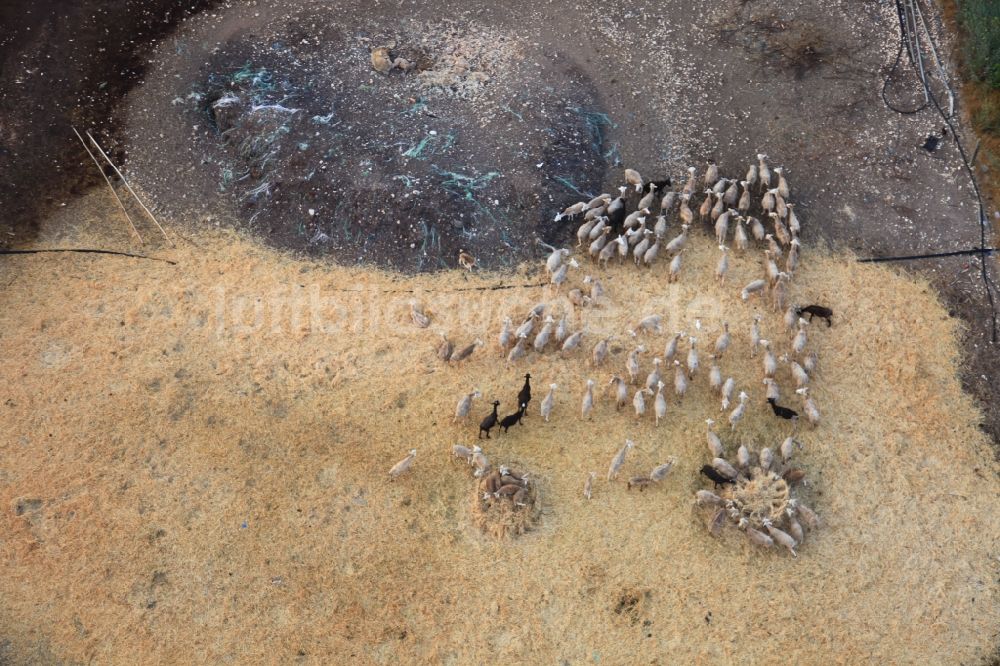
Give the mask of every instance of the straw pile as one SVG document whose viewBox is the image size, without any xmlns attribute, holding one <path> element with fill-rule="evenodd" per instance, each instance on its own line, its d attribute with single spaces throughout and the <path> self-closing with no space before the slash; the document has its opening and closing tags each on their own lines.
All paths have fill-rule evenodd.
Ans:
<svg viewBox="0 0 1000 666">
<path fill-rule="evenodd" d="M 710 331 L 729 320 L 734 340 L 723 367 L 752 397 L 735 436 L 777 447 L 786 432 L 764 405 L 758 361 L 747 358 L 747 327 L 756 307 L 739 301 L 740 281 L 759 270 L 748 258 L 732 257 L 731 283 L 721 288 L 711 278 L 714 242 L 693 236 L 680 282 L 667 288 L 664 265 L 641 277 L 630 265 L 601 273 L 609 302 L 587 313 L 587 349 L 603 331 L 620 336 L 606 368 L 591 370 L 581 354 L 530 356 L 527 363 L 507 370 L 493 345 L 500 317 L 524 312 L 545 296 L 542 288 L 458 292 L 471 287 L 533 283 L 541 276 L 441 274 L 414 278 L 302 262 L 221 232 L 172 251 L 178 267 L 122 258 L 52 255 L 23 256 L 0 266 L 5 429 L 0 442 L 1 630 L 13 654 L 45 654 L 64 661 L 325 661 L 337 654 L 365 663 L 473 663 L 504 658 L 522 662 L 627 663 L 660 654 L 678 662 L 971 663 L 993 650 L 1000 613 L 997 568 L 1000 549 L 997 466 L 978 425 L 981 416 L 956 379 L 957 326 L 924 283 L 887 270 L 806 249 L 791 298 L 830 305 L 835 325 L 808 331 L 822 361 L 811 393 L 824 412 L 821 426 L 803 431 L 797 460 L 809 474 L 797 495 L 825 519 L 792 559 L 778 550 L 760 551 L 734 529 L 712 538 L 692 504 L 704 452 L 704 419 L 719 409 L 702 377 L 657 428 L 600 399 L 590 421 L 579 418 L 580 395 L 589 375 L 603 385 L 631 348 L 624 329 L 645 313 L 663 312 L 669 332 L 700 318 Z M 495 433 L 484 448 L 493 461 L 513 460 L 545 481 L 544 514 L 531 531 L 516 539 L 496 539 L 475 527 L 467 472 L 451 461 L 451 445 L 475 442 L 475 425 L 495 395 L 511 412 L 526 367 L 539 387 L 560 384 L 549 424 L 533 410 L 506 435 Z M 43 228 L 40 244 L 80 244 L 107 237 L 110 209 L 90 198 L 66 208 L 54 228 L 80 228 L 61 237 Z M 480 337 L 488 344 L 460 366 L 445 366 L 435 355 L 440 330 L 461 345 Z M 670 477 L 643 492 L 627 492 L 624 480 L 672 457 L 677 459 Z M 456 400 L 476 386 L 484 393 L 467 424 L 452 424 Z M 627 437 L 638 443 L 613 484 L 601 473 Z M 408 323 L 411 297 L 436 314 L 428 330 Z M 420 451 L 410 472 L 391 482 L 386 471 L 412 447 Z M 765 335 L 777 336 L 778 316 L 763 308 Z M 590 470 L 599 472 L 591 501 L 581 495 Z M 661 349 L 666 337 L 646 336 L 650 349 Z"/>
</svg>

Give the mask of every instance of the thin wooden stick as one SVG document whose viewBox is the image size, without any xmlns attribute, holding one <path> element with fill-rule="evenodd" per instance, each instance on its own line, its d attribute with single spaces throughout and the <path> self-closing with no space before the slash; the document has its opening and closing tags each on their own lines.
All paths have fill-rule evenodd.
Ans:
<svg viewBox="0 0 1000 666">
<path fill-rule="evenodd" d="M 140 245 L 143 245 L 143 240 L 130 217 L 122 201 L 118 195 L 114 187 L 104 172 L 100 164 L 82 137 L 76 129 L 72 127 L 73 131 L 79 139 L 99 170 L 122 210 L 132 231 L 138 239 Z"/>
<path fill-rule="evenodd" d="M 105 153 L 88 130 L 87 135 L 95 147 L 122 180 L 126 188 L 133 196 L 145 212 L 156 225 L 165 239 L 170 243 L 173 248 L 177 246 L 168 236 L 163 228 L 149 209 L 145 205 L 141 199 L 131 187 L 127 180 L 121 172 Z"/>
</svg>

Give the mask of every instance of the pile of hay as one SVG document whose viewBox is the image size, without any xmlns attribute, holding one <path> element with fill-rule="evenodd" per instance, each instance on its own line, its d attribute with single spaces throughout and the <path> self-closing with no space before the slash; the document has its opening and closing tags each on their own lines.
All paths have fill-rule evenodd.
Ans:
<svg viewBox="0 0 1000 666">
<path fill-rule="evenodd" d="M 178 265 L 92 255 L 28 255 L 2 263 L 0 329 L 8 361 L 0 367 L 5 431 L 0 447 L 0 604 L 0 630 L 17 656 L 47 651 L 53 661 L 306 661 L 341 653 L 366 662 L 634 662 L 638 654 L 669 654 L 674 662 L 813 662 L 822 654 L 849 663 L 975 663 L 994 649 L 1000 610 L 996 556 L 1000 549 L 997 464 L 978 425 L 982 415 L 959 387 L 957 326 L 925 283 L 880 267 L 805 248 L 791 298 L 832 306 L 835 325 L 809 330 L 821 360 L 813 392 L 824 421 L 799 434 L 807 483 L 794 490 L 826 523 L 790 558 L 776 550 L 758 550 L 734 529 L 710 537 L 691 504 L 705 459 L 704 418 L 718 415 L 717 397 L 698 379 L 658 428 L 601 398 L 587 421 L 578 415 L 584 382 L 624 371 L 627 326 L 644 313 L 663 312 L 668 332 L 699 319 L 711 329 L 728 319 L 734 341 L 724 369 L 752 394 L 746 414 L 727 448 L 742 438 L 776 447 L 786 433 L 763 401 L 758 359 L 749 360 L 747 326 L 757 310 L 778 331 L 778 315 L 739 300 L 739 284 L 760 266 L 734 254 L 726 287 L 710 278 L 717 252 L 711 239 L 693 234 L 680 282 L 667 286 L 665 264 L 637 276 L 633 265 L 602 272 L 607 304 L 586 312 L 588 350 L 602 332 L 620 336 L 605 368 L 593 370 L 582 353 L 530 355 L 526 363 L 507 369 L 493 343 L 503 314 L 522 313 L 549 296 L 532 269 L 515 276 L 450 272 L 416 278 L 298 260 L 219 231 L 155 253 L 176 258 Z M 559 383 L 551 421 L 544 423 L 534 402 L 523 423 L 482 443 L 492 461 L 513 461 L 544 480 L 544 518 L 518 539 L 495 539 L 474 525 L 468 476 L 452 463 L 451 445 L 476 441 L 476 424 L 494 395 L 510 410 L 527 368 L 538 386 Z M 125 246 L 128 238 L 102 192 L 66 207 L 41 233 L 39 244 Z M 436 356 L 439 334 L 488 343 L 459 366 L 444 365 Z M 674 456 L 677 464 L 655 492 L 629 492 L 624 481 Z M 467 424 L 452 424 L 456 400 L 476 386 L 484 393 Z M 615 483 L 605 483 L 603 471 L 627 437 L 637 442 Z M 429 329 L 418 329 L 408 320 L 411 297 L 436 314 Z M 413 447 L 420 451 L 409 473 L 391 482 L 387 470 Z M 589 471 L 599 472 L 590 501 L 581 492 Z"/>
</svg>

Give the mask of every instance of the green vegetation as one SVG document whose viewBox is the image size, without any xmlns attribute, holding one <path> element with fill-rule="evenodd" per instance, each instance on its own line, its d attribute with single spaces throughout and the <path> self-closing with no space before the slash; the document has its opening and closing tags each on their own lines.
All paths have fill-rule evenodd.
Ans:
<svg viewBox="0 0 1000 666">
<path fill-rule="evenodd" d="M 958 4 L 960 21 L 966 33 L 964 46 L 966 63 L 970 78 L 991 88 L 1000 90 L 1000 3 L 995 0 L 961 0 Z"/>
</svg>

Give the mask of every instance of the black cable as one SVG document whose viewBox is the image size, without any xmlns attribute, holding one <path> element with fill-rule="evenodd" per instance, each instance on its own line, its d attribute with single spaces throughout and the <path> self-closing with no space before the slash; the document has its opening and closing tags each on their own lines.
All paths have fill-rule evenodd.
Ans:
<svg viewBox="0 0 1000 666">
<path fill-rule="evenodd" d="M 26 249 L 22 250 L 0 249 L 0 255 L 18 255 L 44 253 L 73 252 L 74 253 L 89 253 L 114 255 L 158 261 L 167 263 L 173 265 L 177 265 L 176 261 L 150 256 L 117 251 L 98 249 L 76 248 L 53 248 L 49 249 Z"/>
<path fill-rule="evenodd" d="M 976 253 L 980 255 L 981 276 L 992 315 L 991 322 L 991 342 L 996 344 L 998 337 L 997 311 L 987 267 L 987 258 L 993 251 L 987 247 L 987 219 L 981 193 L 972 167 L 950 116 L 943 111 L 927 81 L 923 79 L 921 83 L 929 100 L 933 105 L 950 130 L 957 147 L 965 169 L 968 174 L 976 197 L 980 230 L 980 247 Z M 897 60 L 889 74 L 890 77 L 898 63 L 907 35 L 908 28 L 906 22 L 905 13 L 900 0 L 895 0 L 900 24 L 900 50 L 897 56 Z M 889 104 L 884 95 L 885 88 L 889 79 L 883 84 L 883 100 L 890 109 L 899 113 L 910 114 L 925 108 L 926 104 L 916 111 L 902 111 Z M 933 36 L 928 33 L 928 39 L 935 48 Z"/>
<path fill-rule="evenodd" d="M 897 108 L 891 104 L 886 96 L 886 91 L 893 74 L 899 65 L 904 47 L 905 35 L 907 31 L 905 21 L 904 10 L 901 4 L 900 0 L 896 0 L 896 5 L 898 16 L 900 23 L 901 35 L 899 47 L 893 66 L 889 71 L 884 80 L 881 92 L 881 96 L 884 103 L 890 110 L 905 115 L 913 115 L 927 108 L 929 105 L 926 99 L 923 104 L 914 109 L 909 110 Z M 912 53 L 907 52 L 912 66 L 916 67 L 916 63 L 914 63 Z"/>
<path fill-rule="evenodd" d="M 977 248 L 973 249 L 938 253 L 903 256 L 875 257 L 856 260 L 859 263 L 873 263 L 897 261 L 926 259 L 946 257 L 975 255 L 984 254 L 991 254 L 1000 250 L 993 248 Z"/>
</svg>

